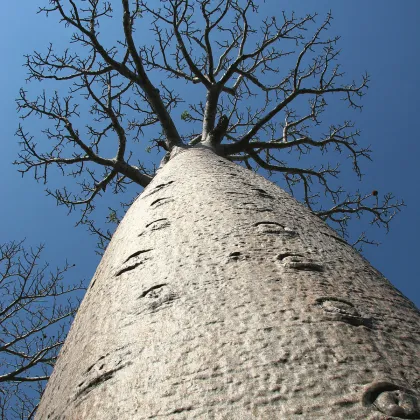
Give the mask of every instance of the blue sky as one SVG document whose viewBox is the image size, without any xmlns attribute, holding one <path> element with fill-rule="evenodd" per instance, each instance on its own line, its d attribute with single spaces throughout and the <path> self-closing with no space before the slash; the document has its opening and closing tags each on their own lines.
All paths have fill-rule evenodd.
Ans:
<svg viewBox="0 0 420 420">
<path fill-rule="evenodd" d="M 420 178 L 417 160 L 420 153 L 418 122 L 420 92 L 418 71 L 420 60 L 418 52 L 420 7 L 419 0 L 389 1 L 385 0 L 353 1 L 316 0 L 284 1 L 278 0 L 278 10 L 295 10 L 298 15 L 318 11 L 321 19 L 331 8 L 334 18 L 330 33 L 341 35 L 340 45 L 342 50 L 341 63 L 350 77 L 357 77 L 367 70 L 371 76 L 370 88 L 363 102 L 363 113 L 353 112 L 345 117 L 353 119 L 362 131 L 363 142 L 372 145 L 374 161 L 363 164 L 365 178 L 359 188 L 369 191 L 375 188 L 381 192 L 392 191 L 408 205 L 394 220 L 389 234 L 374 232 L 374 237 L 383 243 L 378 247 L 367 247 L 364 254 L 392 283 L 420 307 L 420 286 L 416 263 L 419 251 L 418 240 L 420 232 L 418 219 L 420 200 L 418 195 Z M 50 41 L 64 46 L 64 29 L 53 20 L 36 14 L 37 6 L 48 2 L 44 0 L 22 0 L 18 2 L 4 2 L 0 19 L 0 46 L 3 59 L 0 74 L 3 88 L 0 103 L 0 123 L 2 128 L 0 162 L 0 187 L 2 202 L 0 209 L 0 241 L 27 238 L 27 244 L 35 245 L 41 242 L 46 244 L 45 258 L 53 265 L 61 265 L 66 259 L 77 265 L 72 274 L 75 280 L 84 278 L 89 281 L 99 261 L 94 252 L 96 240 L 81 227 L 75 228 L 76 215 L 70 215 L 44 192 L 45 185 L 38 184 L 28 175 L 22 178 L 12 163 L 18 152 L 17 139 L 14 134 L 19 123 L 15 102 L 20 87 L 30 90 L 36 87 L 25 83 L 24 55 L 45 48 Z M 344 178 L 342 184 L 355 183 L 354 178 Z M 25 128 L 31 128 L 29 120 Z"/>
</svg>

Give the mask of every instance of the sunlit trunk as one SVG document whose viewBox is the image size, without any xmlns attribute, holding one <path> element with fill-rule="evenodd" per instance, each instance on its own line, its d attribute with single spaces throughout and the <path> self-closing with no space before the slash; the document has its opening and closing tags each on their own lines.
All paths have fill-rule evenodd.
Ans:
<svg viewBox="0 0 420 420">
<path fill-rule="evenodd" d="M 39 419 L 265 419 L 357 419 L 420 418 L 416 397 L 420 379 L 420 319 L 418 310 L 376 270 L 323 222 L 274 184 L 247 170 L 223 159 L 204 148 L 196 148 L 179 154 L 167 163 L 128 211 L 108 247 L 88 290 L 45 392 L 37 415 Z"/>
</svg>

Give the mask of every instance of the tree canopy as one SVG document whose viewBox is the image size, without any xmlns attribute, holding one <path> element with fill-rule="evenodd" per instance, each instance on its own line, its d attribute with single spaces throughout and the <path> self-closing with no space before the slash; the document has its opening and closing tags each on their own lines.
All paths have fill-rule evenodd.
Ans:
<svg viewBox="0 0 420 420">
<path fill-rule="evenodd" d="M 354 79 L 345 73 L 339 64 L 339 36 L 328 36 L 334 29 L 332 15 L 319 16 L 315 13 L 300 17 L 290 13 L 279 13 L 273 18 L 255 1 L 124 1 L 112 3 L 80 0 L 53 0 L 41 12 L 59 19 L 73 35 L 67 49 L 61 50 L 52 44 L 25 57 L 29 82 L 40 81 L 41 91 L 33 82 L 20 91 L 18 103 L 23 122 L 17 133 L 22 147 L 17 163 L 22 173 L 30 172 L 41 182 L 52 182 L 48 192 L 70 210 L 81 208 L 80 221 L 99 236 L 103 248 L 112 234 L 112 229 L 106 232 L 97 226 L 93 211 L 101 202 L 100 197 L 113 192 L 122 197 L 122 211 L 157 172 L 159 160 L 148 163 L 144 150 L 167 154 L 175 147 L 211 146 L 220 155 L 272 178 L 292 193 L 347 238 L 347 225 L 351 216 L 370 217 L 370 222 L 388 229 L 389 223 L 403 203 L 394 199 L 392 194 L 379 195 L 376 190 L 351 191 L 350 186 L 340 184 L 342 157 L 348 157 L 356 177 L 362 177 L 363 161 L 370 159 L 370 149 L 351 120 L 331 122 L 329 109 L 334 108 L 340 99 L 351 108 L 360 110 L 369 84 L 368 74 Z M 33 116 L 42 117 L 43 131 L 37 133 L 32 125 Z M 111 209 L 107 221 L 118 223 L 121 209 Z M 57 172 L 74 179 L 75 183 L 63 177 L 63 187 L 56 189 Z M 143 42 L 145 31 L 152 31 L 156 42 Z M 355 242 L 373 242 L 362 234 Z"/>
<path fill-rule="evenodd" d="M 57 51 L 53 44 L 26 57 L 29 81 L 39 81 L 58 90 L 50 93 L 45 89 L 36 96 L 22 89 L 17 103 L 23 120 L 35 114 L 47 120 L 44 131 L 32 136 L 23 125 L 18 129 L 22 150 L 16 162 L 23 173 L 32 172 L 37 180 L 46 182 L 53 166 L 63 174 L 76 178 L 78 189 L 62 188 L 46 190 L 70 210 L 82 208 L 80 220 L 99 236 L 104 247 L 112 232 L 99 229 L 92 215 L 97 199 L 107 191 L 118 193 L 125 192 L 131 183 L 146 187 L 158 168 L 157 162 L 151 167 L 142 160 L 144 147 L 162 149 L 169 155 L 174 147 L 208 146 L 223 157 L 269 176 L 277 174 L 276 180 L 306 204 L 308 208 L 339 231 L 346 238 L 349 217 L 368 215 L 371 223 L 388 229 L 390 221 L 403 204 L 388 192 L 381 199 L 376 191 L 352 191 L 339 183 L 341 155 L 349 158 L 352 169 L 358 178 L 362 176 L 360 166 L 362 159 L 370 159 L 370 148 L 359 140 L 360 133 L 350 120 L 324 123 L 323 118 L 336 97 L 346 102 L 350 108 L 361 109 L 361 100 L 368 88 L 369 76 L 365 74 L 354 80 L 343 71 L 339 63 L 338 36 L 328 36 L 332 14 L 320 18 L 314 13 L 301 17 L 283 12 L 273 16 L 262 14 L 258 20 L 259 4 L 251 0 L 168 0 L 160 2 L 123 0 L 119 3 L 67 0 L 50 0 L 50 6 L 41 8 L 40 12 L 59 17 L 72 33 L 70 46 L 63 51 Z M 154 44 L 142 44 L 142 33 L 145 29 L 154 32 Z M 183 91 L 194 88 L 196 101 L 185 103 Z M 107 219 L 118 222 L 120 216 L 118 210 L 112 210 Z M 130 188 L 128 202 L 134 198 L 139 190 Z M 362 233 L 356 242 L 372 242 Z M 111 26 L 116 37 L 109 39 L 106 32 Z M 320 155 L 325 155 L 323 163 L 318 164 Z"/>
</svg>

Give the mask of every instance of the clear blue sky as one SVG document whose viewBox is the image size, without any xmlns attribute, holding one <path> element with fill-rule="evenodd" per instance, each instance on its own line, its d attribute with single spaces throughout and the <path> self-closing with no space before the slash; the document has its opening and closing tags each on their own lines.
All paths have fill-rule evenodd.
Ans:
<svg viewBox="0 0 420 420">
<path fill-rule="evenodd" d="M 343 51 L 341 61 L 348 74 L 355 78 L 365 71 L 369 72 L 372 80 L 368 94 L 364 99 L 364 110 L 344 117 L 354 119 L 362 132 L 364 142 L 372 145 L 374 161 L 365 163 L 363 168 L 366 178 L 360 188 L 369 191 L 374 188 L 381 192 L 392 191 L 408 205 L 395 219 L 388 235 L 374 234 L 383 244 L 378 247 L 366 247 L 365 256 L 396 286 L 420 307 L 420 286 L 416 261 L 420 250 L 418 243 L 419 233 L 419 167 L 420 143 L 418 130 L 420 89 L 419 74 L 420 6 L 420 0 L 391 1 L 387 0 L 354 0 L 350 1 L 316 0 L 283 1 L 277 0 L 278 9 L 295 10 L 299 16 L 317 10 L 321 16 L 331 9 L 334 17 L 331 33 L 342 35 L 340 44 Z M 45 258 L 53 265 L 60 265 L 66 259 L 78 266 L 72 273 L 76 280 L 80 278 L 90 279 L 99 260 L 94 252 L 96 240 L 82 228 L 74 228 L 76 216 L 68 216 L 65 209 L 57 206 L 52 198 L 46 197 L 43 185 L 36 183 L 29 175 L 22 179 L 11 163 L 18 153 L 17 139 L 14 134 L 19 122 L 14 101 L 20 87 L 34 88 L 25 84 L 24 54 L 30 53 L 35 49 L 42 50 L 51 42 L 61 44 L 64 29 L 52 20 L 36 14 L 37 6 L 46 4 L 48 0 L 21 0 L 3 3 L 0 18 L 0 39 L 2 62 L 0 73 L 2 84 L 0 123 L 2 128 L 0 162 L 1 205 L 0 210 L 0 241 L 27 238 L 27 243 L 35 245 L 41 242 L 46 244 Z"/>
</svg>

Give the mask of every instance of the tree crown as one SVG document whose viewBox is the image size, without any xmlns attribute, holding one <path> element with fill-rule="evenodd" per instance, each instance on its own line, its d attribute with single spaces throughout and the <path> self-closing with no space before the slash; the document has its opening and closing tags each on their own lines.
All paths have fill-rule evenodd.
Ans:
<svg viewBox="0 0 420 420">
<path fill-rule="evenodd" d="M 17 161 L 23 174 L 32 170 L 36 179 L 46 182 L 52 166 L 79 180 L 71 186 L 47 191 L 70 210 L 82 207 L 80 221 L 100 236 L 103 246 L 112 234 L 98 228 L 91 216 L 95 201 L 108 189 L 120 194 L 131 184 L 146 186 L 155 175 L 157 164 L 150 168 L 146 165 L 138 143 L 147 141 L 149 149 L 164 150 L 168 156 L 175 147 L 209 147 L 225 158 L 268 175 L 278 174 L 279 181 L 304 202 L 309 209 L 334 227 L 345 237 L 350 216 L 371 215 L 370 223 L 388 228 L 390 221 L 403 204 L 388 193 L 380 201 L 377 192 L 347 191 L 334 181 L 340 174 L 339 161 L 316 164 L 306 155 L 315 156 L 328 152 L 329 159 L 337 159 L 337 153 L 348 155 L 356 176 L 361 177 L 360 161 L 364 158 L 370 159 L 370 149 L 359 144 L 359 132 L 350 120 L 324 127 L 321 120 L 334 96 L 344 100 L 351 108 L 361 109 L 360 100 L 368 89 L 369 76 L 364 74 L 359 81 L 349 80 L 339 65 L 338 36 L 328 37 L 327 32 L 332 21 L 331 13 L 319 24 L 315 13 L 300 17 L 283 13 L 278 16 L 262 15 L 258 22 L 259 5 L 253 0 L 168 0 L 157 2 L 138 0 L 122 0 L 114 10 L 110 2 L 66 0 L 50 0 L 50 5 L 39 10 L 44 13 L 57 15 L 72 32 L 70 47 L 58 53 L 52 44 L 43 52 L 35 52 L 25 58 L 30 80 L 60 82 L 67 92 L 57 91 L 48 96 L 45 91 L 33 99 L 22 89 L 17 103 L 23 119 L 36 115 L 47 119 L 48 123 L 43 132 L 49 143 L 39 144 L 22 126 L 18 129 L 22 150 Z M 148 29 L 153 33 L 154 43 L 142 42 L 143 31 Z M 195 92 L 196 100 L 184 105 L 186 92 Z M 107 220 L 119 222 L 118 212 L 112 209 Z M 106 31 L 111 27 L 117 37 L 110 41 Z M 372 242 L 362 234 L 356 242 Z"/>
</svg>

